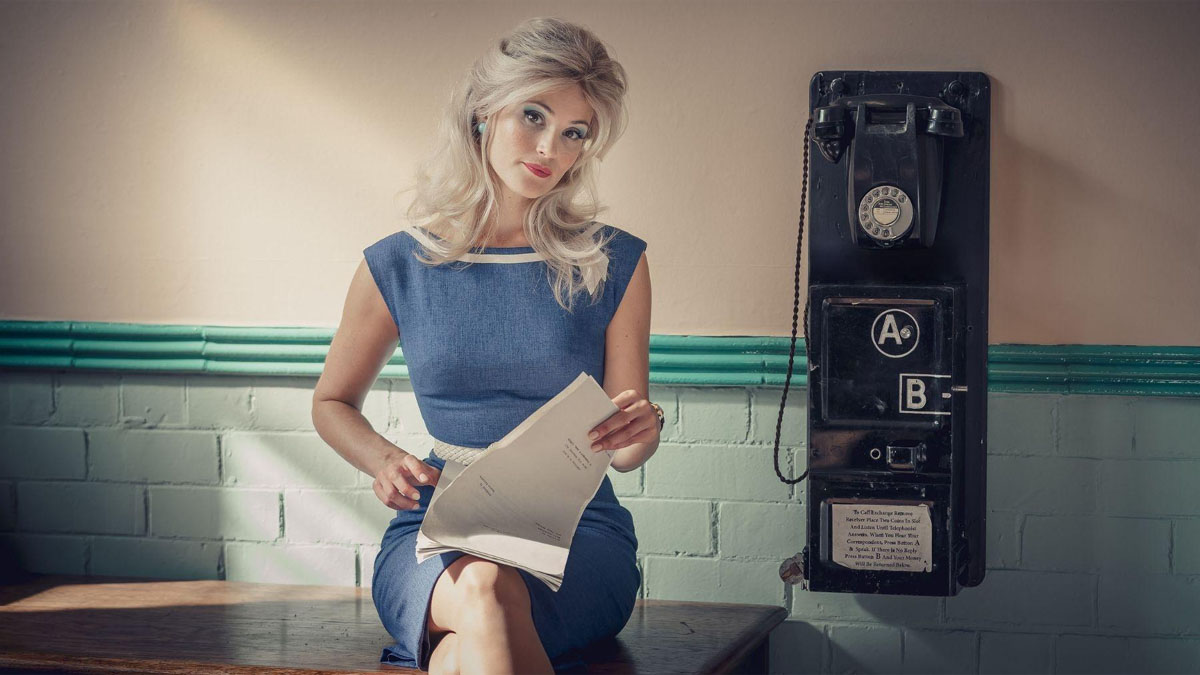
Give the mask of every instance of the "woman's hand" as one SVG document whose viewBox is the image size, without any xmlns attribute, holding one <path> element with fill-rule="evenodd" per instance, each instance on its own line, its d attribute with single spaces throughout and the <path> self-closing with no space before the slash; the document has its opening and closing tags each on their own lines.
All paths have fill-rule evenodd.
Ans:
<svg viewBox="0 0 1200 675">
<path fill-rule="evenodd" d="M 612 401 L 621 409 L 594 428 L 588 435 L 592 443 L 591 449 L 595 451 L 620 449 L 635 443 L 656 441 L 659 434 L 657 415 L 647 399 L 635 390 L 631 389 L 620 392 Z"/>
<path fill-rule="evenodd" d="M 420 495 L 415 485 L 436 485 L 441 473 L 413 455 L 398 449 L 397 452 L 388 456 L 384 463 L 376 472 L 373 487 L 375 494 L 387 506 L 394 509 L 412 510 L 419 506 Z"/>
</svg>

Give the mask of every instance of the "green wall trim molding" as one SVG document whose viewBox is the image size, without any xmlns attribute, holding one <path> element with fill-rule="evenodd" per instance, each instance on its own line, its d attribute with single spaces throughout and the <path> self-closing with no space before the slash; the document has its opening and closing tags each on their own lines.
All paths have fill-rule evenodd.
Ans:
<svg viewBox="0 0 1200 675">
<path fill-rule="evenodd" d="M 333 332 L 332 328 L 234 327 L 82 322 L 9 321 L 0 321 L 0 368 L 273 376 L 319 376 Z M 1111 346 L 1105 345 L 1026 345 L 1008 344 L 989 347 L 989 391 L 1184 396 L 1200 396 L 1200 347 Z M 651 382 L 655 384 L 709 386 L 782 386 L 787 368 L 790 338 L 755 336 L 737 337 L 652 335 L 650 345 Z M 806 362 L 802 340 L 797 344 L 792 383 L 800 388 L 806 385 Z M 407 378 L 407 367 L 399 349 L 380 374 L 386 378 Z"/>
</svg>

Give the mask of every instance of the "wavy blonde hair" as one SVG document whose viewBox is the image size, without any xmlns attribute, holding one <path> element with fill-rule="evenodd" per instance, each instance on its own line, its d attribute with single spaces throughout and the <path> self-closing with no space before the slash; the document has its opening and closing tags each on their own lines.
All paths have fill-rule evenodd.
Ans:
<svg viewBox="0 0 1200 675">
<path fill-rule="evenodd" d="M 612 238 L 596 237 L 602 225 L 594 221 L 603 208 L 597 200 L 595 179 L 599 163 L 623 132 L 627 120 L 625 71 L 595 35 L 580 26 L 555 18 L 534 18 L 525 22 L 490 46 L 456 87 L 439 126 L 436 150 L 418 171 L 414 199 L 407 212 L 408 222 L 404 228 L 421 244 L 425 254 L 416 257 L 431 266 L 458 260 L 477 246 L 497 205 L 498 178 L 488 163 L 489 142 L 496 125 L 488 125 L 482 135 L 475 130 L 479 119 L 489 118 L 503 108 L 565 85 L 578 84 L 595 117 L 576 162 L 550 191 L 534 200 L 525 217 L 524 232 L 532 247 L 546 259 L 548 277 L 558 303 L 570 313 L 577 293 L 586 289 L 593 303 L 600 298 L 608 267 L 607 242 Z"/>
</svg>

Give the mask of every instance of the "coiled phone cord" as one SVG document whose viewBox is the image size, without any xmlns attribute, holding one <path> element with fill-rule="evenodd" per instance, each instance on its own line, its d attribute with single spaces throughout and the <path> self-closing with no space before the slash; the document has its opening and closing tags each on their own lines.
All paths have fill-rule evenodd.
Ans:
<svg viewBox="0 0 1200 675">
<path fill-rule="evenodd" d="M 797 478 L 786 478 L 781 471 L 779 461 L 779 448 L 782 424 L 793 367 L 798 327 L 800 288 L 800 270 L 804 232 L 809 168 L 809 150 L 812 121 L 811 116 L 806 123 L 803 146 L 802 194 L 797 241 L 794 280 L 794 300 L 791 339 L 787 372 L 782 394 L 774 441 L 774 468 L 777 475 L 783 483 L 791 485 L 804 480 L 808 473 L 807 469 Z M 809 304 L 806 298 L 803 316 L 806 358 L 807 364 L 808 346 L 808 324 Z"/>
</svg>

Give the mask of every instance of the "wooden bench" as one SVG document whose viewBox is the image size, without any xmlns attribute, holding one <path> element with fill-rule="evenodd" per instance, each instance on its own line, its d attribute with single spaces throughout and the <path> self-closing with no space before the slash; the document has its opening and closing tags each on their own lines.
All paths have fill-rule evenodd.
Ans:
<svg viewBox="0 0 1200 675">
<path fill-rule="evenodd" d="M 21 584 L 0 586 L 0 672 L 56 672 L 263 673 L 395 671 L 420 672 L 379 664 L 381 649 L 392 642 L 380 624 L 368 588 L 283 585 L 217 581 L 158 581 L 105 577 L 36 576 Z M 767 672 L 768 635 L 786 616 L 783 607 L 642 600 L 620 635 L 584 650 L 588 673 L 703 673 Z"/>
</svg>

